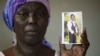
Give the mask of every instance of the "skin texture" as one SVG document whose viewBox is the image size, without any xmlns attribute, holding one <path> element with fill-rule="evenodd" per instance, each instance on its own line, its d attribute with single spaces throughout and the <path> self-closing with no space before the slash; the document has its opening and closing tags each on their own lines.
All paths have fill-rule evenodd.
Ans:
<svg viewBox="0 0 100 56">
<path fill-rule="evenodd" d="M 54 56 L 55 51 L 49 48 L 45 47 L 42 43 L 42 39 L 43 39 L 46 32 L 48 26 L 48 22 L 49 16 L 47 9 L 44 5 L 38 2 L 30 2 L 28 3 L 27 3 L 19 7 L 16 12 L 14 18 L 14 23 L 13 21 L 14 25 L 14 32 L 16 33 L 17 45 L 11 48 L 4 51 L 4 54 L 7 56 Z"/>
<path fill-rule="evenodd" d="M 72 48 L 71 49 L 67 49 L 65 45 L 63 44 L 59 44 L 60 48 L 60 56 L 85 56 L 88 49 L 90 45 L 88 41 L 87 36 L 86 30 L 85 28 L 81 36 L 82 37 L 81 42 L 81 44 L 73 44 Z M 61 41 L 60 40 L 60 42 L 61 42 Z"/>
</svg>

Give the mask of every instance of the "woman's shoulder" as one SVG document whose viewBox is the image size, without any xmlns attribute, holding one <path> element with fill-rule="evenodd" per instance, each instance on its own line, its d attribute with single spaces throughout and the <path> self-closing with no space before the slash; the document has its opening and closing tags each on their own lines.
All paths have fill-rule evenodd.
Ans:
<svg viewBox="0 0 100 56">
<path fill-rule="evenodd" d="M 55 50 L 53 49 L 48 48 L 44 48 L 44 51 L 41 53 L 45 56 L 54 56 L 55 54 Z"/>
<path fill-rule="evenodd" d="M 40 55 L 49 56 L 58 56 L 58 52 L 53 49 L 47 48 L 45 48 L 44 51 L 41 51 L 42 54 Z M 13 47 L 11 48 L 9 48 L 5 50 L 0 52 L 0 56 L 13 56 Z"/>
<path fill-rule="evenodd" d="M 1 52 L 6 56 L 13 56 L 13 47 L 12 47 L 10 48 L 9 48 Z"/>
<path fill-rule="evenodd" d="M 59 56 L 59 52 L 58 52 L 53 49 L 48 48 L 44 49 L 45 51 L 44 52 L 44 56 Z"/>
</svg>

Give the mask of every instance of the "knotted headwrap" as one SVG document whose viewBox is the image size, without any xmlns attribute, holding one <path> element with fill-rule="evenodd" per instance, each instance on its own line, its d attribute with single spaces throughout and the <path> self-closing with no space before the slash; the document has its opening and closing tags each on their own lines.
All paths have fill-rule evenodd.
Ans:
<svg viewBox="0 0 100 56">
<path fill-rule="evenodd" d="M 13 21 L 15 13 L 19 6 L 29 2 L 35 2 L 33 1 L 38 2 L 39 2 L 45 5 L 48 11 L 50 17 L 50 9 L 48 0 L 7 0 L 7 3 L 3 11 L 3 18 L 5 23 L 10 30 L 13 31 Z M 44 38 L 42 42 L 43 44 L 43 45 L 49 48 L 51 48 L 51 46 Z M 16 40 L 15 41 L 16 43 Z"/>
</svg>

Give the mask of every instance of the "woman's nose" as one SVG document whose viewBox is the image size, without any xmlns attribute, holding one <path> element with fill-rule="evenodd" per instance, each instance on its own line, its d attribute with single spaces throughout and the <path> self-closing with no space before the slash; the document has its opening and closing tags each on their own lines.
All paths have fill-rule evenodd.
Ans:
<svg viewBox="0 0 100 56">
<path fill-rule="evenodd" d="M 29 15 L 28 22 L 29 23 L 36 23 L 36 17 L 35 19 L 33 15 Z"/>
</svg>

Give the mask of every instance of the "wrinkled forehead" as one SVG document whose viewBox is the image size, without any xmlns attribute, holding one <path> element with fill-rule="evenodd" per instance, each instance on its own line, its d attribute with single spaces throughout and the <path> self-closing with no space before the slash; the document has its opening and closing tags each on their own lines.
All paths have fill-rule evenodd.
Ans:
<svg viewBox="0 0 100 56">
<path fill-rule="evenodd" d="M 46 10 L 47 12 L 47 9 L 45 5 L 39 2 L 29 2 L 24 4 L 23 4 L 18 7 L 17 10 L 18 11 L 23 10 L 21 11 L 25 10 L 23 11 L 27 10 L 25 11 L 29 10 L 31 11 L 42 10 Z"/>
</svg>

